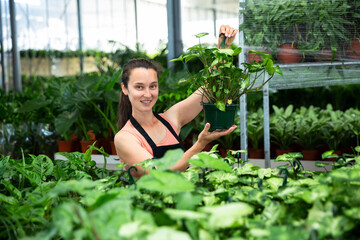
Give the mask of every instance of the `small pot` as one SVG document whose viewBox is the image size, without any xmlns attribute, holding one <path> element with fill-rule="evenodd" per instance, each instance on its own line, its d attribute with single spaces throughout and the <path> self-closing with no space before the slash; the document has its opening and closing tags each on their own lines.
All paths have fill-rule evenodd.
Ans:
<svg viewBox="0 0 360 240">
<path fill-rule="evenodd" d="M 331 62 L 332 58 L 332 50 L 328 49 L 324 49 L 322 50 L 321 50 L 315 53 L 314 57 L 316 62 Z"/>
<path fill-rule="evenodd" d="M 80 141 L 81 147 L 81 151 L 84 153 L 88 150 L 90 145 L 92 145 L 95 141 L 93 140 L 89 140 L 91 141 Z M 93 150 L 92 154 L 98 154 L 99 152 L 97 150 Z M 97 147 L 99 147 L 99 143 L 97 141 L 95 145 Z"/>
<path fill-rule="evenodd" d="M 67 152 L 69 153 L 74 151 L 73 146 L 73 141 L 71 140 L 67 141 L 63 140 L 57 140 L 58 150 L 60 152 Z"/>
<path fill-rule="evenodd" d="M 110 141 L 111 153 L 113 155 L 117 155 L 116 149 L 115 146 L 114 141 Z"/>
<path fill-rule="evenodd" d="M 278 61 L 281 63 L 297 63 L 301 62 L 302 58 L 302 56 L 297 47 L 293 44 L 288 43 L 286 44 L 282 44 L 279 49 L 277 54 L 278 58 Z"/>
<path fill-rule="evenodd" d="M 257 62 L 263 61 L 260 56 L 261 55 L 259 55 L 255 53 L 248 53 L 247 55 L 248 63 L 252 63 L 254 62 L 259 63 Z"/>
<path fill-rule="evenodd" d="M 264 159 L 264 149 L 255 149 L 249 148 L 248 151 L 248 158 L 257 159 Z"/>
<path fill-rule="evenodd" d="M 349 59 L 360 60 L 360 39 L 353 39 L 348 43 L 347 50 L 347 55 Z"/>
<path fill-rule="evenodd" d="M 277 156 L 278 156 L 289 153 L 292 151 L 289 149 L 275 149 L 276 155 Z"/>
<path fill-rule="evenodd" d="M 226 104 L 225 111 L 220 111 L 214 104 L 204 103 L 203 104 L 204 114 L 205 118 L 205 122 L 209 122 L 211 125 L 211 130 L 220 129 L 227 129 L 231 127 L 234 123 L 235 114 L 237 109 L 237 105 L 233 104 L 227 105 Z"/>
<path fill-rule="evenodd" d="M 320 151 L 315 149 L 313 150 L 302 150 L 301 152 L 303 155 L 303 160 L 320 160 L 321 158 L 319 152 Z"/>
</svg>

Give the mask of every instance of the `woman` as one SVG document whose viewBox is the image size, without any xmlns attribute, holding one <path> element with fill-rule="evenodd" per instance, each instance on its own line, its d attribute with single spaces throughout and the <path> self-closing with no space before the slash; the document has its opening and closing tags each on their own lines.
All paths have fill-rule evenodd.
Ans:
<svg viewBox="0 0 360 240">
<path fill-rule="evenodd" d="M 116 135 L 114 140 L 117 153 L 121 160 L 129 166 L 153 158 L 161 158 L 167 150 L 179 148 L 185 150 L 178 136 L 181 128 L 195 118 L 202 111 L 202 106 L 200 103 L 202 100 L 200 88 L 187 98 L 171 107 L 165 112 L 161 114 L 157 114 L 153 112 L 153 107 L 157 100 L 159 91 L 158 80 L 160 70 L 156 64 L 144 59 L 134 59 L 124 66 L 121 85 L 122 89 L 119 107 L 119 129 L 121 129 Z M 189 165 L 187 160 L 197 153 L 201 152 L 207 144 L 220 137 L 231 133 L 236 127 L 235 125 L 226 130 L 209 132 L 210 124 L 206 123 L 196 142 L 191 148 L 187 150 L 175 165 L 170 169 L 178 171 L 184 171 Z M 226 35 L 225 47 L 229 47 L 238 31 L 224 24 L 220 29 L 221 36 L 219 37 L 218 48 Z M 146 173 L 140 166 L 136 166 L 138 171 L 136 173 L 132 173 L 136 178 Z"/>
</svg>

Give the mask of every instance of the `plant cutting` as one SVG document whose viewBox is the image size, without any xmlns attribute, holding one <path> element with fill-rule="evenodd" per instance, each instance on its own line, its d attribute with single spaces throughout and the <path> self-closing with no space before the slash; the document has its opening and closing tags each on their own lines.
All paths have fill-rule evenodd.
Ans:
<svg viewBox="0 0 360 240">
<path fill-rule="evenodd" d="M 234 63 L 234 60 L 242 50 L 241 46 L 233 49 L 226 49 L 208 48 L 201 44 L 200 39 L 209 33 L 200 33 L 195 35 L 199 40 L 199 44 L 190 47 L 187 52 L 177 58 L 170 61 L 181 61 L 185 66 L 191 59 L 197 59 L 202 62 L 203 67 L 200 71 L 193 73 L 189 73 L 191 77 L 184 82 L 190 82 L 193 90 L 200 88 L 202 93 L 205 116 L 205 120 L 210 123 L 213 129 L 229 128 L 233 123 L 235 114 L 237 107 L 236 103 L 243 94 L 260 90 L 276 73 L 283 74 L 278 66 L 274 67 L 271 55 L 255 51 L 250 51 L 256 53 L 262 57 L 264 61 L 249 63 L 240 63 L 241 67 L 237 67 Z M 212 121 L 212 117 L 217 118 L 218 116 L 219 120 Z"/>
</svg>

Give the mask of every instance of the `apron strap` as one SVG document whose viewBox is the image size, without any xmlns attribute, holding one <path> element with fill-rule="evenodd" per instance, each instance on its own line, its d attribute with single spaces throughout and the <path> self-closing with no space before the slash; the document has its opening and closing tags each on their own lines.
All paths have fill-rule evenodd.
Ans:
<svg viewBox="0 0 360 240">
<path fill-rule="evenodd" d="M 154 112 L 155 117 L 159 119 L 169 130 L 172 134 L 178 141 L 178 142 L 182 144 L 182 142 L 179 137 L 174 130 L 168 121 L 167 121 L 158 114 Z"/>
<path fill-rule="evenodd" d="M 156 145 L 150 137 L 137 121 L 133 117 L 132 115 L 130 118 L 130 121 L 132 124 L 137 130 L 145 139 L 149 144 L 153 151 L 155 151 L 153 150 L 157 147 Z"/>
</svg>

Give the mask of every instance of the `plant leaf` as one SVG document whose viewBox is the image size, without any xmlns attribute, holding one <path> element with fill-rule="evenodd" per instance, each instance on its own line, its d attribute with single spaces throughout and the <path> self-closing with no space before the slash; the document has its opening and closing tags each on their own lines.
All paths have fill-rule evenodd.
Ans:
<svg viewBox="0 0 360 240">
<path fill-rule="evenodd" d="M 184 192 L 189 191 L 193 191 L 196 185 L 194 185 L 177 172 L 165 172 L 154 170 L 150 170 L 150 174 L 148 174 L 142 177 L 137 181 L 137 186 L 141 189 L 145 189 L 154 192 L 160 192 L 166 194 L 171 194 Z"/>
</svg>

